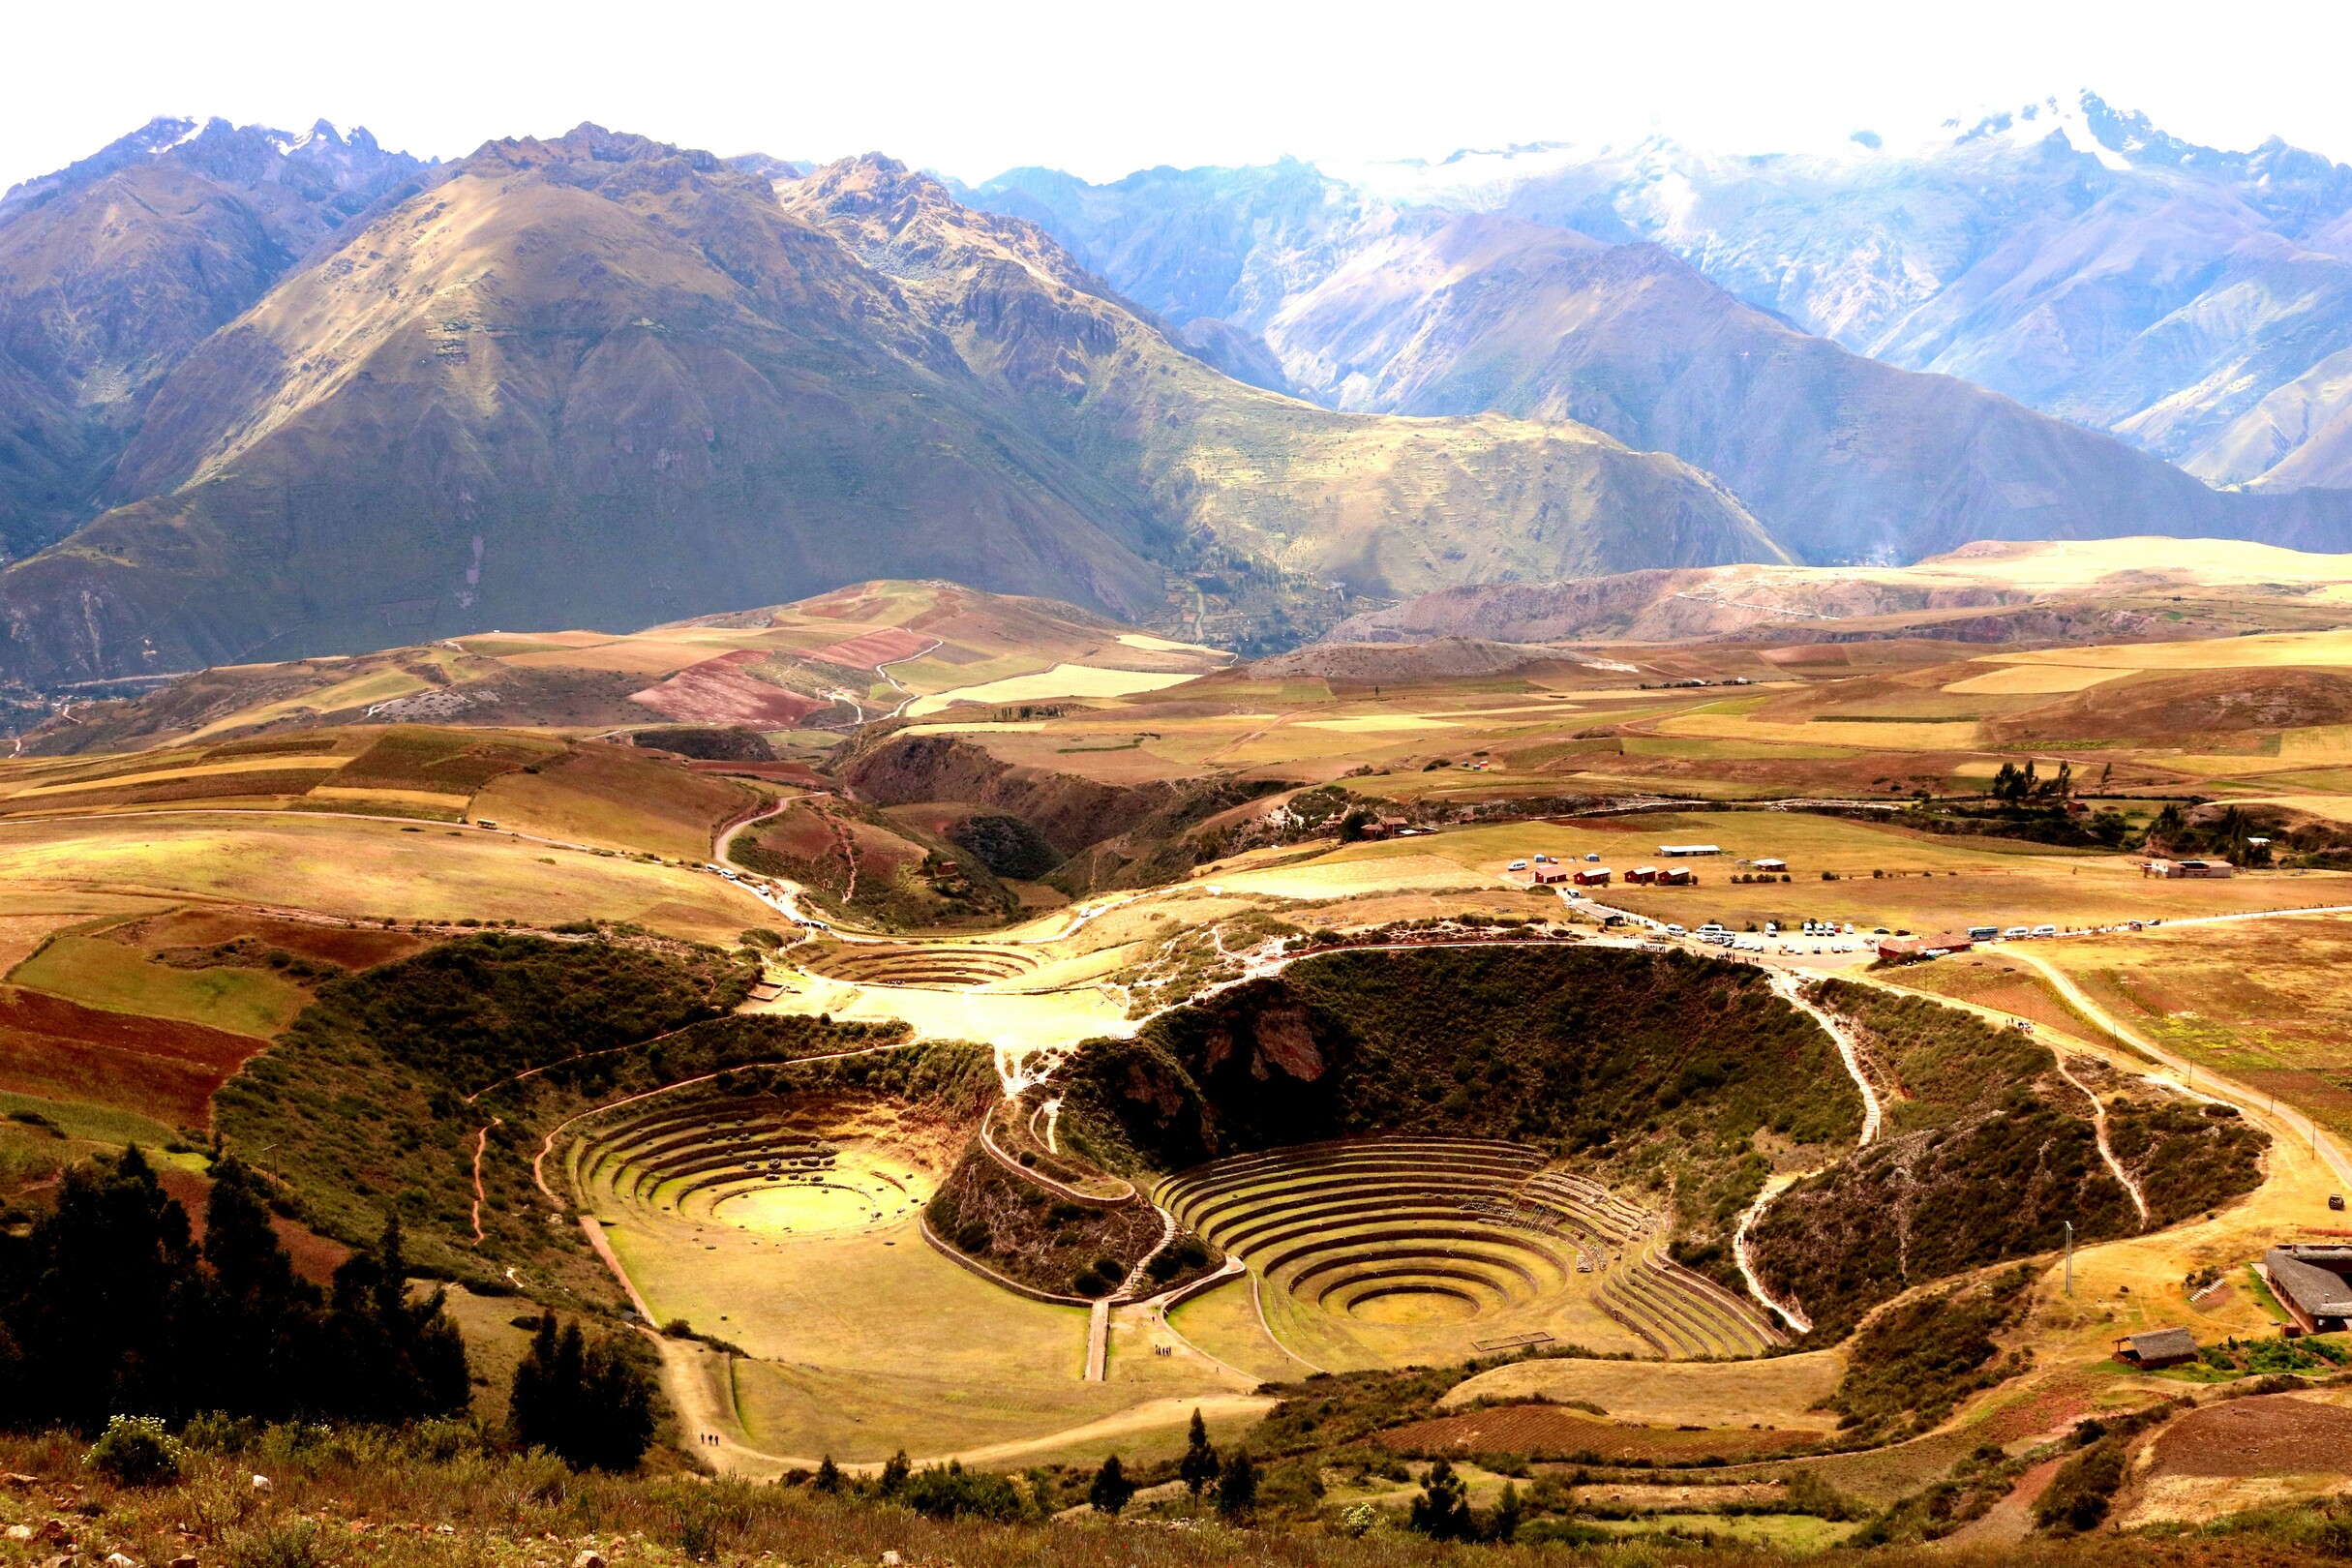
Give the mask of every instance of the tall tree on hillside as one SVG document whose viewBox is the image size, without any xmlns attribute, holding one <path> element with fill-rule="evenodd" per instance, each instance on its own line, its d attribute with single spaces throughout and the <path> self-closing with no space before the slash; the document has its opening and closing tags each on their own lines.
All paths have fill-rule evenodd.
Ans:
<svg viewBox="0 0 2352 1568">
<path fill-rule="evenodd" d="M 421 1302 L 409 1303 L 406 1262 L 398 1217 L 390 1218 L 377 1249 L 355 1253 L 336 1270 L 324 1331 L 329 1352 L 342 1358 L 350 1381 L 348 1413 L 363 1419 L 394 1422 L 455 1412 L 469 1402 L 470 1382 L 462 1338 L 444 1311 L 445 1293 L 437 1290 Z"/>
<path fill-rule="evenodd" d="M 1125 1476 L 1122 1463 L 1116 1454 L 1108 1456 L 1093 1480 L 1089 1490 L 1089 1502 L 1098 1512 L 1114 1516 L 1122 1512 L 1135 1490 L 1134 1484 Z"/>
<path fill-rule="evenodd" d="M 1466 1498 L 1466 1490 L 1448 1462 L 1441 1458 L 1433 1462 L 1425 1477 L 1422 1493 L 1410 1504 L 1409 1528 L 1437 1540 L 1457 1541 L 1469 1539 L 1475 1534 L 1475 1521 Z"/>
<path fill-rule="evenodd" d="M 517 1368 L 509 1398 L 509 1425 L 518 1443 L 554 1452 L 575 1469 L 596 1468 L 618 1471 L 634 1468 L 650 1443 L 653 1431 L 651 1381 L 627 1355 L 625 1344 L 608 1336 L 588 1342 L 576 1322 L 558 1328 L 553 1312 L 542 1314 L 530 1348 Z"/>
<path fill-rule="evenodd" d="M 1219 1457 L 1208 1437 L 1202 1416 L 1197 1408 L 1191 1413 L 1186 1449 L 1179 1462 L 1179 1477 L 1196 1501 L 1206 1487 L 1217 1479 L 1221 1468 Z"/>
<path fill-rule="evenodd" d="M 307 1364 L 321 1293 L 298 1275 L 272 1223 L 259 1178 L 232 1155 L 214 1165 L 214 1185 L 206 1202 L 202 1254 L 211 1276 L 210 1309 L 204 1330 L 208 1352 L 195 1373 L 209 1385 L 201 1403 L 213 1409 L 254 1405 L 252 1413 L 277 1418 L 299 1412 L 314 1389 L 328 1386 L 334 1370 Z"/>
<path fill-rule="evenodd" d="M 1254 1464 L 1246 1449 L 1237 1449 L 1224 1465 L 1219 1479 L 1218 1501 L 1219 1512 L 1228 1519 L 1243 1519 L 1253 1510 L 1257 1493 L 1257 1476 Z"/>
<path fill-rule="evenodd" d="M 20 1358 L 14 1410 L 21 1416 L 92 1430 L 124 1411 L 175 1415 L 187 1413 L 191 1347 L 184 1342 L 202 1285 L 186 1212 L 166 1194 L 141 1151 L 132 1145 L 109 1163 L 72 1166 L 61 1179 L 55 1208 L 39 1221 L 0 1271 L 0 1315 Z"/>
</svg>

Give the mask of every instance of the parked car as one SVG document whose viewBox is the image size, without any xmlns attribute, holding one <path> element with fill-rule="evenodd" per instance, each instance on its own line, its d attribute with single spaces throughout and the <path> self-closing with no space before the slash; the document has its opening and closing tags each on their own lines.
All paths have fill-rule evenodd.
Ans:
<svg viewBox="0 0 2352 1568">
<path fill-rule="evenodd" d="M 1999 936 L 2000 928 L 1991 924 L 1967 927 L 1967 934 L 1972 941 L 1984 942 L 1993 940 Z"/>
<path fill-rule="evenodd" d="M 1537 854 L 1533 859 L 1535 863 L 1540 864 L 1557 863 L 1547 854 Z"/>
<path fill-rule="evenodd" d="M 1528 869 L 1528 862 L 1524 859 L 1515 859 L 1509 863 L 1507 870 L 1514 872 L 1524 871 Z"/>
<path fill-rule="evenodd" d="M 1687 934 L 1684 927 L 1677 923 L 1668 923 L 1665 928 L 1668 935 L 1679 937 Z"/>
<path fill-rule="evenodd" d="M 2023 925 L 2015 925 L 2006 928 L 2000 933 L 2002 940 L 2020 940 L 2028 938 L 2033 934 L 2030 927 Z"/>
<path fill-rule="evenodd" d="M 2055 924 L 2046 923 L 2034 926 L 2031 935 L 2035 938 L 2054 938 L 2058 933 L 2058 929 Z"/>
</svg>

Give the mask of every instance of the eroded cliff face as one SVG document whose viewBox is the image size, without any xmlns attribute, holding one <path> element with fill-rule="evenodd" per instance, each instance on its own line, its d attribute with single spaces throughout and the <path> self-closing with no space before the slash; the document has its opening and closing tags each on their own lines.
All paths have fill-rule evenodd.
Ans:
<svg viewBox="0 0 2352 1568">
<path fill-rule="evenodd" d="M 884 736 L 846 747 L 833 761 L 834 772 L 863 799 L 886 806 L 940 802 L 979 806 L 1023 824 L 1062 858 L 1043 880 L 1071 896 L 1114 889 L 1152 886 L 1183 876 L 1220 850 L 1211 818 L 1283 788 L 1278 780 L 1200 779 L 1114 785 L 1053 770 L 1006 763 L 969 740 L 950 736 Z"/>
</svg>

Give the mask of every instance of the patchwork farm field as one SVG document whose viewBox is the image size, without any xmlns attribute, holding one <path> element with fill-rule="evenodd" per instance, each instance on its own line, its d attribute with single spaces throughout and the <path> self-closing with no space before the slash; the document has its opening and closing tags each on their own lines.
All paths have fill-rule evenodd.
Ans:
<svg viewBox="0 0 2352 1568">
<path fill-rule="evenodd" d="M 58 936 L 8 977 L 16 983 L 103 1010 L 187 1021 L 265 1039 L 288 1023 L 309 998 L 304 989 L 264 967 L 178 968 L 154 962 L 150 955 L 105 936 Z"/>
<path fill-rule="evenodd" d="M 126 1111 L 170 1128 L 203 1129 L 209 1122 L 211 1094 L 265 1043 L 254 1037 L 190 1023 L 96 1009 L 17 985 L 0 985 L 0 1090 L 38 1098 L 78 1102 Z"/>
<path fill-rule="evenodd" d="M 681 1332 L 655 1344 L 682 1431 L 718 1437 L 699 1458 L 748 1476 L 907 1453 L 1002 1469 L 1172 1459 L 1192 1412 L 1267 1459 L 1268 1493 L 1408 1506 L 1400 1461 L 1482 1453 L 1662 1474 L 1629 1534 L 1678 1524 L 1813 1550 L 1861 1522 L 1703 1512 L 1710 1497 L 1778 1507 L 1799 1463 L 1872 1509 L 2231 1372 L 2144 1374 L 2115 1360 L 2117 1335 L 2185 1325 L 2204 1342 L 2276 1342 L 2276 1306 L 2246 1268 L 2276 1239 L 2330 1230 L 2336 1172 L 2269 1107 L 2270 1095 L 2352 1137 L 2351 918 L 2182 920 L 2352 901 L 2352 857 L 2310 823 L 2352 822 L 2352 725 L 2315 676 L 2352 664 L 2352 632 L 2041 649 L 1927 640 L 1704 644 L 1314 646 L 1251 666 L 1054 606 L 934 585 L 882 584 L 633 634 L 528 633 L 203 675 L 134 702 L 85 705 L 0 775 L 0 1198 L 36 1208 L 62 1162 L 121 1139 L 181 1146 L 171 1179 L 194 1192 L 216 1088 L 278 1040 L 222 1100 L 224 1135 L 279 1150 L 279 1123 L 306 1130 L 289 1181 L 352 1242 L 396 1208 L 434 1266 L 475 1284 L 456 1308 L 490 1377 L 507 1374 L 538 1298 L 611 1323 L 623 1301 Z M 1593 901 L 1689 925 L 1829 918 L 1893 928 L 2173 921 L 1863 974 L 1867 952 L 1785 974 L 1670 942 L 1600 932 L 1509 863 L 1541 855 L 1619 874 Z M 2035 826 L 2072 843 L 1916 831 L 1865 813 L 1926 790 L 1970 799 L 2029 755 L 2128 819 L 2106 842 L 2267 799 L 2289 816 L 2254 819 L 2303 869 L 2156 883 L 2057 802 Z M 2202 1520 L 2230 1484 L 2287 1498 L 2324 1492 L 2278 1445 L 2338 1439 L 2339 1399 L 2185 1418 L 2157 1442 L 2132 1519 Z M 1823 968 L 2035 1022 L 2035 1032 L 1871 1037 L 1856 1047 L 1787 997 Z M 2259 1092 L 2230 1120 L 2104 1037 L 2027 959 L 2054 962 L 2137 1031 Z M 1946 1324 L 1915 1364 L 1869 1340 L 1870 1316 L 2013 1298 L 1983 1347 Z M 620 975 L 608 1008 L 468 978 L 526 946 L 552 971 Z M 669 965 L 725 973 L 639 1030 L 600 1035 Z M 2008 1200 L 2083 1225 L 2067 1294 L 2056 1243 L 1976 1222 Z M 1719 845 L 1690 889 L 1626 888 L 1622 874 L 1684 842 Z M 325 984 L 382 1006 L 380 1039 L 329 1009 L 287 1026 Z M 1440 954 L 1319 950 L 1393 921 Z M 782 909 L 700 868 L 720 858 L 789 886 Z M 836 1077 L 799 1091 L 781 1062 L 815 1038 Z M 1754 568 L 1756 592 L 1840 595 L 1858 588 Z M 2185 1167 L 2126 1188 L 2158 1125 Z M 1170 1309 L 1161 1294 L 1232 1261 L 1236 1277 Z M 1256 1388 L 1325 1372 L 1284 1418 Z M 1899 1226 L 1903 1278 L 1861 1280 Z M 2212 698 L 2224 685 L 2262 685 L 2257 719 Z M 957 1095 L 904 1088 L 951 1055 Z M 1104 1303 L 1101 1377 L 1090 1378 L 1091 1298 Z M 713 847 L 728 826 L 787 798 L 792 807 Z M 1474 1468 L 1473 1498 L 1493 1508 L 1506 1476 Z M 1778 1462 L 1769 1456 L 1843 1441 L 1882 1446 Z M 1733 883 L 1764 857 L 1792 879 Z"/>
</svg>

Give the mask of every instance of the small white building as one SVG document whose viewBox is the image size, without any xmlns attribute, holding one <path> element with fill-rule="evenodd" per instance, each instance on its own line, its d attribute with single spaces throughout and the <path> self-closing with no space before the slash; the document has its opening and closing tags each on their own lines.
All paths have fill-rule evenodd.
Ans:
<svg viewBox="0 0 2352 1568">
<path fill-rule="evenodd" d="M 1663 858 L 1684 858 L 1716 856 L 1722 853 L 1719 846 L 1711 844 L 1660 844 L 1657 851 Z"/>
</svg>

